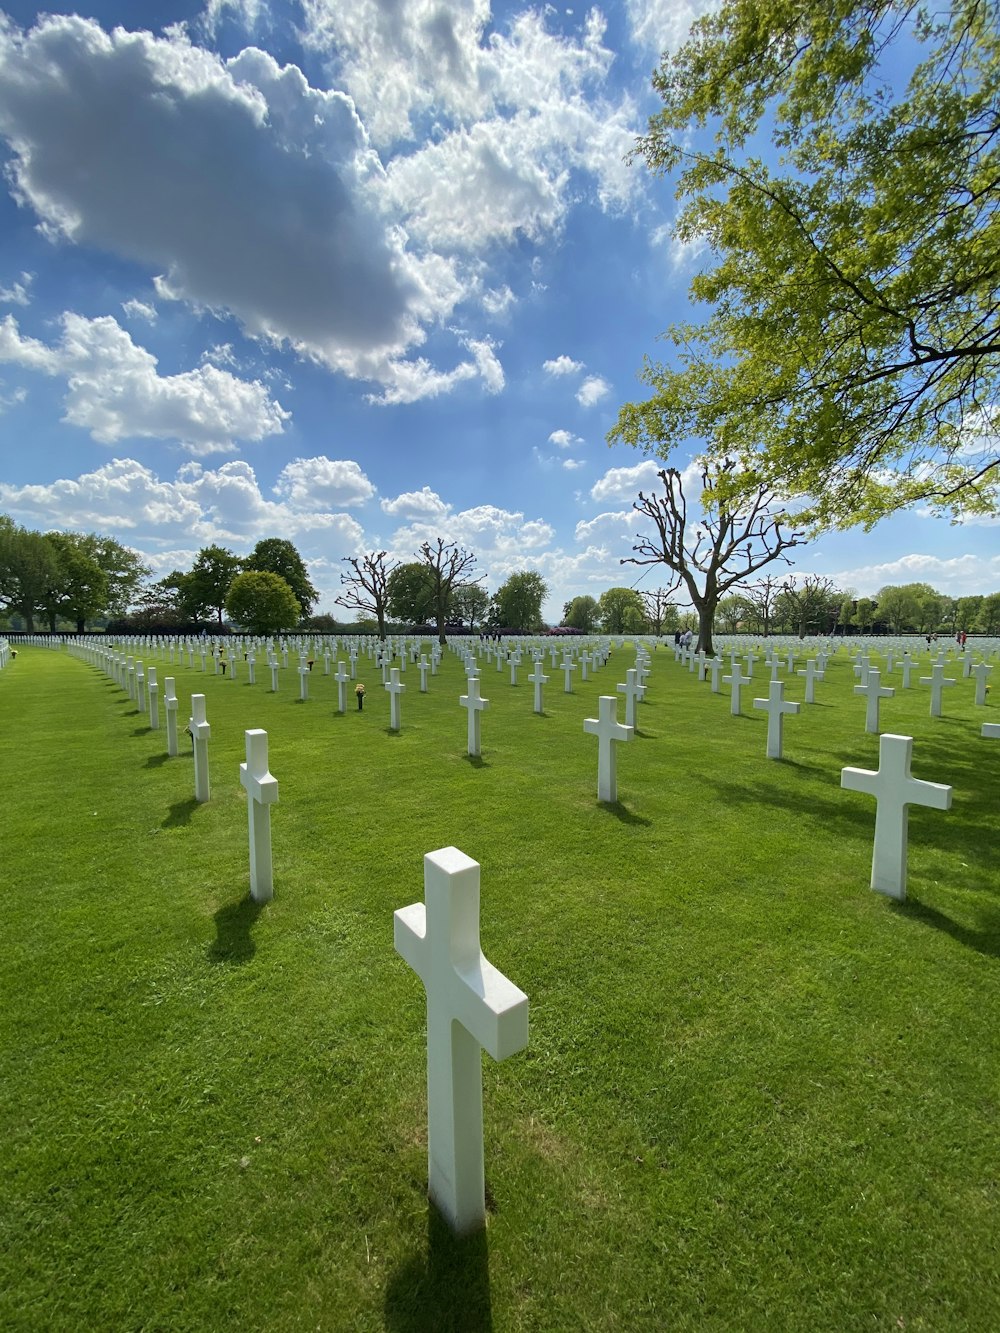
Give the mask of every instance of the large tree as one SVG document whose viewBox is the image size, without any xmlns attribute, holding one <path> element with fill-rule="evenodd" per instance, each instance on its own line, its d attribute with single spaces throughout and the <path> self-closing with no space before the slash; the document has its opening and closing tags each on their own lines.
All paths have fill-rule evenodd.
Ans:
<svg viewBox="0 0 1000 1333">
<path fill-rule="evenodd" d="M 475 583 L 460 585 L 455 588 L 452 595 L 452 611 L 468 624 L 469 629 L 475 629 L 477 623 L 481 623 L 489 610 L 490 600 L 488 593 L 480 586 Z"/>
<path fill-rule="evenodd" d="M 605 633 L 618 635 L 642 633 L 646 628 L 645 608 L 641 597 L 635 589 L 624 587 L 614 587 L 605 591 L 598 600 L 597 614 Z"/>
<path fill-rule="evenodd" d="M 589 595 L 579 595 L 565 604 L 563 610 L 563 625 L 570 628 L 576 628 L 588 633 L 592 631 L 597 622 L 598 616 L 598 604 L 596 599 Z"/>
<path fill-rule="evenodd" d="M 492 618 L 499 627 L 522 633 L 534 632 L 542 627 L 541 607 L 547 594 L 547 586 L 540 574 L 535 571 L 521 571 L 510 575 L 493 596 Z"/>
<path fill-rule="evenodd" d="M 385 622 L 389 601 L 388 583 L 395 569 L 392 564 L 386 565 L 387 553 L 382 551 L 368 553 L 359 557 L 345 557 L 343 562 L 350 567 L 350 571 L 341 573 L 342 592 L 334 599 L 336 604 L 374 616 L 377 621 L 379 638 L 384 640 L 386 636 Z"/>
<path fill-rule="evenodd" d="M 710 256 L 690 287 L 693 299 L 710 307 L 707 319 L 671 326 L 667 335 L 677 351 L 666 365 L 647 361 L 641 376 L 653 397 L 623 407 L 610 437 L 668 456 L 676 441 L 695 437 L 723 456 L 741 456 L 746 467 L 726 480 L 752 494 L 759 483 L 787 495 L 809 496 L 809 511 L 820 522 L 867 523 L 918 500 L 952 513 L 995 511 L 1000 501 L 998 450 L 1000 359 L 1000 45 L 996 5 L 988 0 L 945 0 L 937 7 L 897 0 L 729 0 L 697 22 L 683 48 L 664 59 L 654 81 L 664 103 L 637 148 L 654 173 L 673 172 L 681 209 L 675 237 Z"/>
<path fill-rule="evenodd" d="M 244 569 L 251 571 L 268 572 L 280 576 L 291 588 L 301 609 L 301 616 L 308 616 L 320 595 L 310 580 L 304 561 L 293 543 L 285 539 L 269 538 L 259 541 L 244 563 Z"/>
<path fill-rule="evenodd" d="M 50 532 L 45 537 L 55 552 L 56 561 L 55 576 L 48 590 L 46 609 L 51 630 L 55 631 L 57 618 L 61 615 L 73 621 L 78 633 L 84 633 L 86 621 L 108 607 L 109 599 L 108 576 L 91 553 L 92 546 L 87 537 L 77 534 Z"/>
<path fill-rule="evenodd" d="M 475 554 L 455 543 L 447 543 L 439 537 L 433 542 L 424 542 L 417 553 L 430 576 L 433 616 L 439 641 L 442 645 L 446 642 L 445 625 L 449 611 L 453 590 L 458 586 L 479 582 L 478 578 L 468 578 L 476 561 Z"/>
<path fill-rule="evenodd" d="M 434 577 L 423 560 L 399 564 L 389 572 L 386 584 L 387 598 L 387 608 L 393 619 L 412 625 L 425 624 L 433 618 L 434 608 Z"/>
<path fill-rule="evenodd" d="M 242 561 L 231 551 L 216 544 L 200 550 L 191 570 L 182 576 L 179 591 L 179 598 L 184 614 L 195 620 L 202 620 L 210 613 L 214 614 L 218 623 L 222 624 L 230 584 L 242 568 Z"/>
<path fill-rule="evenodd" d="M 19 615 L 24 619 L 26 631 L 33 632 L 35 628 L 34 617 L 45 610 L 50 600 L 51 590 L 59 578 L 59 564 L 56 550 L 43 534 L 17 525 L 7 515 L 0 515 L 0 610 Z"/>
<path fill-rule="evenodd" d="M 658 636 L 676 629 L 679 623 L 679 610 L 670 599 L 669 590 L 662 588 L 639 590 L 651 634 Z"/>
<path fill-rule="evenodd" d="M 232 620 L 252 634 L 271 635 L 296 626 L 301 618 L 301 607 L 290 584 L 279 575 L 267 571 L 249 570 L 237 574 L 232 580 L 227 591 L 226 610 Z"/>
<path fill-rule="evenodd" d="M 822 632 L 834 625 L 841 598 L 833 580 L 824 576 L 815 574 L 807 574 L 799 576 L 789 576 L 782 583 L 775 610 L 784 623 L 790 623 L 796 633 L 803 639 L 808 632 Z"/>
<path fill-rule="evenodd" d="M 681 475 L 677 469 L 661 469 L 658 474 L 664 489 L 663 495 L 640 495 L 633 508 L 652 523 L 654 534 L 638 537 L 633 557 L 624 558 L 621 563 L 662 564 L 673 574 L 670 590 L 683 587 L 698 616 L 698 648 L 711 654 L 713 621 L 720 598 L 762 567 L 779 560 L 791 564 L 784 552 L 803 543 L 802 533 L 786 530 L 783 512 L 776 508 L 774 494 L 761 486 L 753 496 L 739 495 L 735 502 L 723 498 L 729 489 L 724 483 L 735 466 L 731 460 L 721 464 L 705 464 L 702 471 L 701 517 L 689 518 Z"/>
</svg>

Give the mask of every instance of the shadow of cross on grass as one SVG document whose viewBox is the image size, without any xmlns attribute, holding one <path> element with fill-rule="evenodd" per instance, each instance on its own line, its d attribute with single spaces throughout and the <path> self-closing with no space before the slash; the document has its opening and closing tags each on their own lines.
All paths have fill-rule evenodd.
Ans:
<svg viewBox="0 0 1000 1333">
<path fill-rule="evenodd" d="M 465 1237 L 455 1236 L 432 1203 L 428 1203 L 428 1253 L 411 1258 L 393 1274 L 387 1286 L 384 1311 L 386 1328 L 401 1333 L 490 1333 L 493 1328 L 489 1279 L 487 1235 L 485 1229 Z"/>
<path fill-rule="evenodd" d="M 190 822 L 193 814 L 200 804 L 194 796 L 170 804 L 168 816 L 162 821 L 161 827 L 166 829 L 186 825 Z"/>
<path fill-rule="evenodd" d="M 264 904 L 256 901 L 249 895 L 239 901 L 222 906 L 213 916 L 216 927 L 216 938 L 209 947 L 208 958 L 210 962 L 240 964 L 247 962 L 255 953 L 256 947 L 252 937 L 252 929 L 263 909 Z"/>
</svg>

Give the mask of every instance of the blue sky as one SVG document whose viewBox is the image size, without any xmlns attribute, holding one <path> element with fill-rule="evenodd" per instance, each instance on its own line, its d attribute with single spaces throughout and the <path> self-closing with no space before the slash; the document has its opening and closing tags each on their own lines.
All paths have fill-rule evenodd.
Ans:
<svg viewBox="0 0 1000 1333">
<path fill-rule="evenodd" d="M 104 1 L 68 7 L 8 5 L 0 22 L 0 132 L 5 169 L 0 207 L 0 509 L 30 527 L 104 531 L 141 551 L 159 575 L 190 564 L 198 548 L 215 541 L 244 554 L 263 536 L 289 537 L 306 558 L 324 610 L 334 610 L 342 557 L 378 548 L 408 560 L 422 540 L 440 535 L 474 549 L 491 591 L 516 569 L 538 569 L 550 586 L 546 615 L 558 621 L 564 600 L 622 583 L 657 586 L 657 573 L 619 564 L 640 526 L 630 504 L 655 482 L 656 462 L 604 442 L 621 402 L 643 395 L 635 374 L 668 322 L 688 315 L 687 286 L 700 258 L 671 240 L 672 186 L 623 160 L 656 105 L 649 82 L 659 51 L 680 43 L 702 0 L 625 0 L 605 8 L 493 6 L 486 0 L 224 0 L 166 5 Z M 886 583 L 924 580 L 953 595 L 1000 589 L 995 525 L 949 523 L 912 513 L 863 532 L 828 535 L 797 552 L 796 571 L 825 573 L 864 596 Z"/>
</svg>

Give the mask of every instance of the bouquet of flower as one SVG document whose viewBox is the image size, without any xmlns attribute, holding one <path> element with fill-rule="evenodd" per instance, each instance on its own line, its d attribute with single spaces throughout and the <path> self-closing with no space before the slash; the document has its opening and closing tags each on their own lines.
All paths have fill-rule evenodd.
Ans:
<svg viewBox="0 0 1000 1333">
<path fill-rule="evenodd" d="M 355 692 L 357 699 L 358 709 L 360 712 L 363 708 L 363 701 L 365 693 L 365 688 L 364 684 L 359 682 L 355 687 Z"/>
</svg>

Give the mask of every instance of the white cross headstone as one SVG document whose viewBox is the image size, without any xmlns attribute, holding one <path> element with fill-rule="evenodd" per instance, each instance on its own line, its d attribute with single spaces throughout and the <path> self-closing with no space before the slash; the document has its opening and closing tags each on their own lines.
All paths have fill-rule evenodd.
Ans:
<svg viewBox="0 0 1000 1333">
<path fill-rule="evenodd" d="M 561 665 L 564 675 L 564 693 L 572 693 L 571 678 L 571 673 L 576 670 L 576 664 L 571 661 L 566 657 Z"/>
<path fill-rule="evenodd" d="M 179 751 L 178 741 L 177 720 L 178 701 L 175 691 L 175 679 L 167 676 L 164 683 L 164 700 L 166 712 L 167 734 L 167 752 L 169 756 L 176 757 Z"/>
<path fill-rule="evenodd" d="M 157 678 L 157 671 L 155 667 L 151 666 L 148 671 L 147 690 L 149 709 L 150 727 L 155 730 L 159 729 L 159 688 Z"/>
<path fill-rule="evenodd" d="M 302 659 L 298 668 L 298 674 L 300 678 L 300 701 L 304 701 L 308 700 L 309 694 L 308 680 L 309 676 L 309 668 L 306 662 Z"/>
<path fill-rule="evenodd" d="M 816 659 L 809 658 L 804 668 L 798 668 L 796 674 L 805 676 L 806 683 L 805 688 L 804 701 L 808 704 L 814 704 L 814 684 L 816 679 L 823 680 L 825 674 L 822 669 L 817 669 L 817 663 Z"/>
<path fill-rule="evenodd" d="M 617 801 L 616 744 L 630 740 L 634 729 L 617 721 L 617 696 L 599 696 L 599 718 L 584 719 L 584 732 L 598 736 L 599 741 L 598 762 L 598 800 L 613 803 Z"/>
<path fill-rule="evenodd" d="M 401 721 L 400 694 L 405 691 L 406 685 L 401 683 L 399 678 L 400 668 L 394 667 L 390 671 L 390 680 L 385 683 L 385 689 L 390 693 L 390 730 L 399 731 L 401 727 Z"/>
<path fill-rule="evenodd" d="M 950 810 L 953 790 L 950 786 L 918 780 L 910 775 L 913 738 L 884 733 L 880 738 L 878 771 L 846 767 L 841 772 L 841 787 L 875 796 L 877 803 L 871 881 L 871 888 L 900 900 L 906 898 L 908 808 L 912 803 L 942 810 Z"/>
<path fill-rule="evenodd" d="M 914 669 L 917 669 L 919 664 L 906 651 L 900 663 L 902 671 L 902 689 L 909 689 L 911 684 L 910 678 Z"/>
<path fill-rule="evenodd" d="M 720 680 L 721 673 L 724 667 L 724 660 L 720 657 L 709 659 L 708 668 L 711 672 L 711 681 L 710 688 L 713 693 L 721 693 Z"/>
<path fill-rule="evenodd" d="M 542 687 L 548 681 L 549 677 L 543 674 L 541 658 L 535 661 L 533 672 L 529 673 L 528 680 L 534 685 L 534 704 L 533 711 L 537 714 L 543 713 L 543 694 Z"/>
<path fill-rule="evenodd" d="M 981 662 L 970 668 L 970 675 L 974 677 L 976 682 L 975 689 L 975 706 L 986 706 L 986 692 L 988 680 L 993 668 L 989 663 Z"/>
<path fill-rule="evenodd" d="M 195 799 L 199 802 L 207 802 L 210 798 L 210 788 L 208 758 L 208 743 L 211 733 L 210 725 L 206 719 L 206 697 L 202 694 L 194 694 L 191 699 L 192 716 L 189 720 L 189 730 L 193 739 L 195 794 Z"/>
<path fill-rule="evenodd" d="M 625 724 L 635 730 L 637 724 L 636 715 L 636 704 L 644 698 L 645 688 L 637 683 L 637 673 L 635 669 L 627 669 L 626 674 L 626 683 L 617 683 L 616 690 L 624 694 L 626 703 L 625 716 Z"/>
<path fill-rule="evenodd" d="M 420 692 L 427 693 L 427 672 L 430 664 L 428 662 L 425 655 L 421 654 L 417 664 L 420 677 Z"/>
<path fill-rule="evenodd" d="M 748 678 L 742 675 L 738 661 L 733 660 L 732 673 L 722 677 L 724 683 L 731 683 L 731 714 L 735 716 L 739 715 L 741 711 L 741 685 L 750 683 Z M 772 681 L 776 680 L 776 676 L 772 674 Z"/>
<path fill-rule="evenodd" d="M 768 758 L 781 759 L 783 750 L 783 718 L 785 714 L 799 714 L 801 706 L 797 703 L 787 702 L 783 699 L 784 681 L 772 680 L 769 684 L 769 695 L 767 699 L 754 698 L 753 707 L 767 711 L 768 717 L 766 752 Z"/>
<path fill-rule="evenodd" d="M 485 1049 L 499 1061 L 526 1047 L 528 1039 L 528 998 L 483 957 L 479 937 L 480 865 L 452 846 L 424 856 L 425 900 L 394 912 L 394 947 L 425 984 L 427 1003 L 428 1194 L 455 1233 L 466 1234 L 485 1226 L 485 1205 L 481 1049 Z"/>
<path fill-rule="evenodd" d="M 240 764 L 240 782 L 247 792 L 251 897 L 258 902 L 269 901 L 273 896 L 273 870 L 271 846 L 270 805 L 278 801 L 278 783 L 268 770 L 268 733 L 260 729 L 245 730 L 246 762 Z"/>
<path fill-rule="evenodd" d="M 488 708 L 489 701 L 481 698 L 479 693 L 480 683 L 478 677 L 471 677 L 467 684 L 468 694 L 460 696 L 460 705 L 468 710 L 467 747 L 469 756 L 478 756 L 481 752 L 481 732 L 480 715 L 482 710 Z"/>
<path fill-rule="evenodd" d="M 337 671 L 332 678 L 337 682 L 338 698 L 337 712 L 344 713 L 346 708 L 345 693 L 346 682 L 351 678 L 350 673 L 346 670 L 344 661 L 338 661 Z"/>
<path fill-rule="evenodd" d="M 253 651 L 249 652 L 247 657 L 248 673 L 248 680 L 251 685 L 255 685 L 255 669 L 256 659 Z"/>
<path fill-rule="evenodd" d="M 893 697 L 895 692 L 893 688 L 880 686 L 880 671 L 869 667 L 867 674 L 867 683 L 854 686 L 853 691 L 855 695 L 864 695 L 867 699 L 865 731 L 871 734 L 878 734 L 880 729 L 879 718 L 880 698 Z"/>
<path fill-rule="evenodd" d="M 515 654 L 511 654 L 509 659 L 510 675 L 510 682 L 511 686 L 517 686 L 517 676 L 519 661 L 519 657 Z"/>
<path fill-rule="evenodd" d="M 937 717 L 942 716 L 942 692 L 944 688 L 957 685 L 957 681 L 953 678 L 944 678 L 944 664 L 937 663 L 932 666 L 932 673 L 930 677 L 920 677 L 920 684 L 929 684 L 931 688 L 930 716 Z"/>
</svg>

